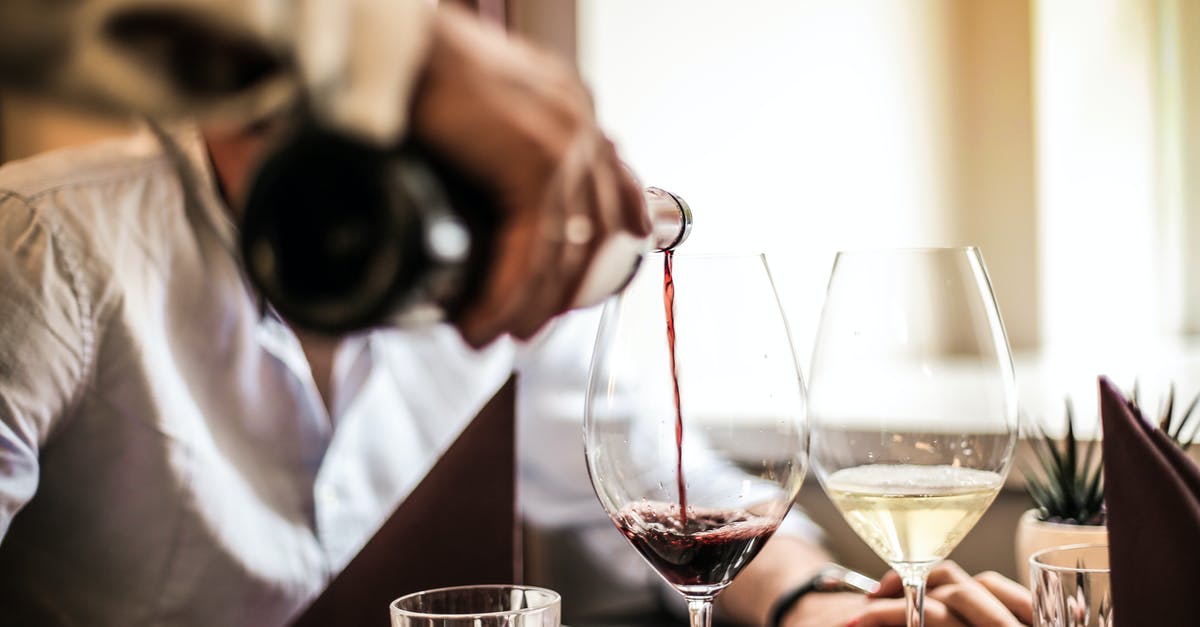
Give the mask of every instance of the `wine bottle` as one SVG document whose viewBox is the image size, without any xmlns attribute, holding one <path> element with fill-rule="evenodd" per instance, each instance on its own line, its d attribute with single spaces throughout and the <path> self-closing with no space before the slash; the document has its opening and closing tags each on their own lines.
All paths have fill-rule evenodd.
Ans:
<svg viewBox="0 0 1200 627">
<path fill-rule="evenodd" d="M 283 318 L 308 330 L 333 334 L 383 326 L 411 326 L 451 319 L 472 301 L 491 261 L 497 214 L 485 188 L 459 171 L 430 149 L 411 140 L 394 149 L 383 149 L 309 125 L 284 140 L 256 173 L 243 213 L 240 246 L 248 278 Z M 577 295 L 575 306 L 594 304 L 623 287 L 646 252 L 672 249 L 687 239 L 692 223 L 691 209 L 679 196 L 651 187 L 645 191 L 646 206 L 653 225 L 652 234 L 644 239 L 625 234 L 610 238 L 595 255 Z"/>
</svg>

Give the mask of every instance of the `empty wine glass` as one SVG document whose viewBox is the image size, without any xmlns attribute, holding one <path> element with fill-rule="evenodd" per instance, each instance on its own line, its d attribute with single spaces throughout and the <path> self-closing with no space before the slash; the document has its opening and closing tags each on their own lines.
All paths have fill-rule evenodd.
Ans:
<svg viewBox="0 0 1200 627">
<path fill-rule="evenodd" d="M 1034 627 L 1112 627 L 1114 622 L 1108 546 L 1103 544 L 1079 544 L 1053 547 L 1034 553 L 1029 560 Z"/>
<path fill-rule="evenodd" d="M 840 252 L 836 258 L 815 342 L 809 393 L 812 463 L 823 488 L 858 535 L 899 574 L 904 582 L 910 627 L 923 625 L 924 590 L 927 573 L 960 542 L 995 498 L 1009 470 L 1017 435 L 1017 401 L 1009 347 L 982 259 L 975 248 Z"/>
<path fill-rule="evenodd" d="M 405 595 L 392 602 L 390 609 L 392 627 L 560 627 L 561 601 L 558 593 L 544 588 L 516 585 L 471 585 L 427 590 Z"/>
<path fill-rule="evenodd" d="M 705 627 L 711 623 L 711 600 L 754 557 L 780 524 L 800 487 L 807 462 L 803 387 L 790 339 L 765 259 L 760 255 L 673 258 L 668 253 L 649 256 L 630 285 L 604 306 L 589 378 L 585 425 L 587 467 L 597 496 L 614 523 L 651 566 L 687 599 L 692 626 Z"/>
</svg>

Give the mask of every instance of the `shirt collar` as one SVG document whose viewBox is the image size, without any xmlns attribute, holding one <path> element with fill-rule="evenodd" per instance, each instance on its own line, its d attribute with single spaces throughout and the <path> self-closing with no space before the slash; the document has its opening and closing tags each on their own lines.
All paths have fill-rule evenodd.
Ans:
<svg viewBox="0 0 1200 627">
<path fill-rule="evenodd" d="M 178 122 L 166 123 L 151 121 L 150 126 L 174 163 L 181 179 L 185 198 L 185 210 L 193 227 L 210 232 L 227 252 L 237 258 L 237 226 L 230 216 L 230 209 L 219 192 L 215 175 L 209 155 L 198 126 L 191 122 Z"/>
<path fill-rule="evenodd" d="M 242 268 L 238 244 L 238 228 L 216 183 L 216 174 L 198 126 L 194 123 L 182 122 L 166 124 L 151 121 L 150 126 L 177 167 L 183 188 L 188 219 L 200 237 L 206 231 L 236 260 L 238 267 Z M 332 423 L 350 405 L 370 373 L 374 362 L 370 347 L 371 333 L 347 335 L 339 344 L 334 359 L 334 394 Z M 258 344 L 302 380 L 310 383 L 313 375 L 297 336 L 287 324 L 268 304 L 263 303 L 255 334 Z M 240 276 L 249 298 L 261 299 L 242 271 Z"/>
</svg>

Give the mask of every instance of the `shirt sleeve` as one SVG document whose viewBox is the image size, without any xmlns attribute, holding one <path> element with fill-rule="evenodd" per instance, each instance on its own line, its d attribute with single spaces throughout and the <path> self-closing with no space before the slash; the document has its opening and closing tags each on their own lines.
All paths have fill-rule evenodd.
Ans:
<svg viewBox="0 0 1200 627">
<path fill-rule="evenodd" d="M 41 219 L 39 211 L 19 195 L 0 189 L 0 539 L 5 535 L 15 514 L 34 496 L 38 483 L 38 453 L 82 388 L 86 370 L 95 348 L 90 301 L 80 280 L 78 260 Z"/>
<path fill-rule="evenodd" d="M 93 106 L 161 118 L 184 115 L 248 122 L 290 105 L 303 94 L 310 109 L 328 126 L 368 140 L 389 144 L 404 134 L 411 96 L 430 41 L 431 3 L 421 0 L 89 0 L 64 4 L 51 2 L 0 3 L 0 82 Z"/>
</svg>

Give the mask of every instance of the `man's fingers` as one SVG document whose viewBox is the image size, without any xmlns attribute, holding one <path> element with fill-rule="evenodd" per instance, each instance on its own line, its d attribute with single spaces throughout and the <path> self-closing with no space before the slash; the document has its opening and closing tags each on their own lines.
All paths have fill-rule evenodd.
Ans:
<svg viewBox="0 0 1200 627">
<path fill-rule="evenodd" d="M 987 571 L 976 575 L 975 580 L 994 596 L 1013 614 L 1024 624 L 1033 624 L 1032 595 L 1028 589 L 1016 582 L 993 571 Z"/>
<path fill-rule="evenodd" d="M 481 288 L 454 321 L 469 344 L 479 347 L 508 332 L 519 338 L 531 337 L 551 318 L 571 306 L 601 246 L 619 232 L 647 235 L 650 229 L 639 187 L 622 165 L 614 146 L 599 129 L 588 90 L 568 66 L 518 39 L 507 40 L 493 29 L 484 29 L 459 11 L 439 11 L 428 65 L 413 107 L 413 133 L 486 187 L 495 196 L 500 222 L 487 269 L 482 269 Z"/>
<path fill-rule="evenodd" d="M 565 270 L 563 256 L 567 246 L 561 235 L 549 237 L 543 236 L 539 239 L 514 240 L 510 249 L 502 253 L 502 257 L 525 255 L 529 264 L 521 270 L 522 274 L 513 276 L 505 306 L 496 312 L 501 313 L 499 333 L 510 332 L 522 341 L 531 337 L 555 314 L 562 310 L 559 305 L 564 299 L 565 284 L 560 276 Z"/>
<path fill-rule="evenodd" d="M 651 235 L 652 223 L 645 206 L 645 199 L 641 185 L 636 178 L 619 160 L 615 146 L 611 141 L 605 139 L 603 149 L 606 153 L 606 157 L 613 165 L 614 178 L 619 192 L 617 200 L 618 206 L 614 208 L 613 217 L 618 220 L 620 228 L 640 237 Z"/>
<path fill-rule="evenodd" d="M 968 582 L 972 581 L 972 577 L 956 563 L 952 561 L 943 561 L 934 568 L 930 573 L 927 579 L 927 588 L 930 589 L 945 585 Z"/>
<path fill-rule="evenodd" d="M 894 571 L 888 571 L 879 581 L 879 585 L 876 591 L 868 595 L 870 598 L 893 598 L 903 595 L 903 584 L 899 575 Z"/>
<path fill-rule="evenodd" d="M 1020 624 L 1010 611 L 997 598 L 993 596 L 981 585 L 973 580 L 962 583 L 948 584 L 931 591 L 929 597 L 942 603 L 967 624 L 973 627 L 1016 627 Z"/>
<path fill-rule="evenodd" d="M 564 311 L 574 305 L 580 288 L 586 278 L 591 263 L 600 249 L 614 233 L 622 228 L 618 213 L 617 200 L 619 192 L 613 170 L 614 164 L 596 162 L 589 170 L 587 176 L 564 203 L 567 220 L 573 224 L 568 234 L 569 245 L 564 252 L 562 280 L 566 284 L 556 313 Z"/>
<path fill-rule="evenodd" d="M 570 308 L 600 245 L 621 227 L 620 191 L 616 174 L 621 167 L 614 154 L 604 153 L 602 147 L 599 154 L 586 152 L 581 162 L 566 161 L 562 166 L 570 168 L 554 180 L 544 199 L 541 210 L 544 228 L 543 236 L 552 242 L 545 247 L 549 252 L 540 270 L 540 281 L 532 285 L 512 326 L 512 331 L 518 338 L 527 339 L 536 333 L 548 319 Z"/>
<path fill-rule="evenodd" d="M 883 599 L 872 601 L 866 610 L 858 617 L 850 622 L 846 627 L 905 627 L 907 608 L 904 599 Z M 969 627 L 960 620 L 943 604 L 937 600 L 927 598 L 925 605 L 925 627 Z"/>
<path fill-rule="evenodd" d="M 928 589 L 947 584 L 970 581 L 972 577 L 953 561 L 943 561 L 931 570 L 927 578 L 926 585 Z M 879 586 L 876 592 L 869 595 L 873 598 L 885 598 L 898 597 L 903 594 L 903 584 L 899 575 L 894 571 L 890 571 L 880 579 Z"/>
<path fill-rule="evenodd" d="M 523 340 L 531 337 L 551 318 L 570 307 L 597 250 L 613 233 L 624 228 L 621 205 L 623 192 L 618 185 L 619 164 L 592 160 L 584 160 L 560 175 L 540 198 L 538 207 L 507 212 L 493 259 L 495 266 L 489 269 L 483 292 L 459 323 L 464 335 L 472 345 L 480 346 L 506 331 Z"/>
<path fill-rule="evenodd" d="M 850 622 L 847 627 L 885 627 L 896 626 L 903 627 L 906 623 L 906 607 L 904 599 L 884 599 L 871 602 L 866 610 L 855 619 Z"/>
<path fill-rule="evenodd" d="M 540 222 L 530 215 L 523 215 L 514 222 L 501 226 L 497 239 L 497 249 L 493 254 L 493 265 L 489 267 L 480 292 L 457 322 L 463 336 L 472 346 L 480 347 L 511 330 L 526 303 L 529 293 L 542 283 L 535 276 L 547 267 L 553 253 L 548 247 L 549 240 L 538 233 Z"/>
<path fill-rule="evenodd" d="M 935 621 L 944 620 L 947 625 L 966 624 L 972 627 L 1006 627 L 1032 623 L 1032 605 L 1030 593 L 1018 584 L 994 572 L 985 572 L 973 578 L 954 562 L 946 561 L 932 570 L 927 578 L 926 627 L 943 624 Z M 867 627 L 891 625 L 904 626 L 904 600 L 899 598 L 873 601 L 869 610 L 854 627 Z M 880 588 L 872 597 L 898 597 L 904 592 L 901 578 L 894 572 L 889 572 L 880 581 Z"/>
</svg>

